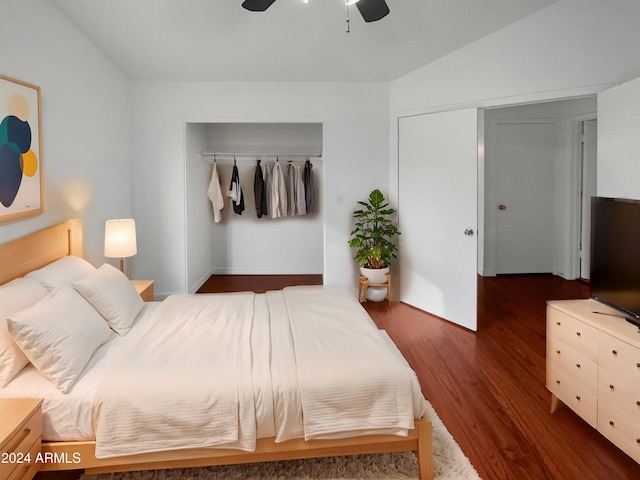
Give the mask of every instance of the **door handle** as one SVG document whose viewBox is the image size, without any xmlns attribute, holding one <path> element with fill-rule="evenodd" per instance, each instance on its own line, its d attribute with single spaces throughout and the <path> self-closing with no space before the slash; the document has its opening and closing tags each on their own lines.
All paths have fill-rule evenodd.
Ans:
<svg viewBox="0 0 640 480">
<path fill-rule="evenodd" d="M 499 204 L 498 207 L 499 210 L 506 210 L 507 206 L 506 208 L 506 205 L 502 204 Z"/>
<path fill-rule="evenodd" d="M 473 236 L 474 234 L 474 230 L 472 228 L 468 228 L 464 230 L 464 234 L 467 236 Z"/>
</svg>

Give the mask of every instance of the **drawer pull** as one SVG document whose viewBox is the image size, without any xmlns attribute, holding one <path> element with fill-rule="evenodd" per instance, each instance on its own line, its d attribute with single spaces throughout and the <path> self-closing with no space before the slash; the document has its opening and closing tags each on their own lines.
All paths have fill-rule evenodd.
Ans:
<svg viewBox="0 0 640 480">
<path fill-rule="evenodd" d="M 640 444 L 640 438 L 636 438 L 636 443 Z"/>
<path fill-rule="evenodd" d="M 613 349 L 615 350 L 612 350 L 612 354 L 615 355 L 617 355 L 618 351 L 617 353 L 617 350 Z"/>
<path fill-rule="evenodd" d="M 640 368 L 640 362 L 638 362 L 637 364 L 636 362 L 636 367 L 639 368 Z"/>
<path fill-rule="evenodd" d="M 581 364 L 579 363 L 577 363 L 576 366 L 577 368 L 581 368 Z"/>
<path fill-rule="evenodd" d="M 556 380 L 556 382 L 555 380 L 556 384 L 560 384 L 561 383 L 560 380 Z"/>
<path fill-rule="evenodd" d="M 561 326 L 561 322 L 559 321 L 557 321 L 556 324 L 557 326 Z"/>
<path fill-rule="evenodd" d="M 29 435 L 31 433 L 31 429 L 27 428 L 25 428 L 20 435 L 16 437 L 14 441 L 6 450 L 8 452 L 15 452 L 22 443 Z"/>
<path fill-rule="evenodd" d="M 640 400 L 637 400 L 636 403 L 637 406 L 640 406 Z"/>
<path fill-rule="evenodd" d="M 556 353 L 559 354 L 562 352 L 559 350 L 557 350 Z"/>
<path fill-rule="evenodd" d="M 615 424 L 613 420 L 610 420 L 609 423 L 610 426 L 615 426 Z"/>
<path fill-rule="evenodd" d="M 581 332 L 577 331 L 579 332 L 576 332 L 577 337 L 578 336 L 581 336 Z"/>
<path fill-rule="evenodd" d="M 581 399 L 582 398 L 578 395 L 577 394 L 576 398 L 579 402 Z"/>
<path fill-rule="evenodd" d="M 614 390 L 614 385 L 610 384 L 609 387 L 611 390 Z"/>
</svg>

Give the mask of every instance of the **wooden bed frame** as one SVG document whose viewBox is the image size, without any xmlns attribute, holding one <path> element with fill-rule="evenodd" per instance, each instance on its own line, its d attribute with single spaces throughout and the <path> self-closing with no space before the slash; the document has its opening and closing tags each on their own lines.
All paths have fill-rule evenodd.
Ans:
<svg viewBox="0 0 640 480">
<path fill-rule="evenodd" d="M 320 440 L 306 441 L 299 439 L 278 443 L 271 439 L 258 439 L 255 451 L 249 452 L 227 449 L 188 449 L 101 459 L 95 458 L 95 442 L 90 441 L 70 442 L 49 442 L 42 445 L 43 458 L 51 460 L 41 465 L 40 471 L 52 471 L 84 469 L 87 474 L 218 465 L 374 453 L 416 451 L 420 480 L 433 480 L 432 427 L 430 419 L 426 416 L 415 420 L 415 428 L 409 432 L 407 437 L 391 435 L 369 435 L 336 440 Z M 0 285 L 70 254 L 82 256 L 82 222 L 78 219 L 73 219 L 13 241 L 0 245 Z"/>
</svg>

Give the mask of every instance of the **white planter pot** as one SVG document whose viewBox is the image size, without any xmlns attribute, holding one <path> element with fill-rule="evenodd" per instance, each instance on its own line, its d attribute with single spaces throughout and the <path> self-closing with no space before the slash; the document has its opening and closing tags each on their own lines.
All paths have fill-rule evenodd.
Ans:
<svg viewBox="0 0 640 480">
<path fill-rule="evenodd" d="M 361 267 L 360 268 L 361 275 L 367 278 L 369 284 L 382 284 L 387 283 L 387 274 L 389 271 L 389 266 L 381 269 L 372 269 Z M 368 287 L 366 295 L 367 300 L 375 302 L 382 302 L 386 297 L 388 291 L 386 287 Z"/>
</svg>

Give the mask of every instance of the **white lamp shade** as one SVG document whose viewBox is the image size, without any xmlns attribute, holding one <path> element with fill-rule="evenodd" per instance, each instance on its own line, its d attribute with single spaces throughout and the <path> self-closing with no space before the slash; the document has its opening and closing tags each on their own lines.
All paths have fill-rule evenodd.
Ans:
<svg viewBox="0 0 640 480">
<path fill-rule="evenodd" d="M 116 219 L 105 221 L 105 235 L 104 256 L 110 258 L 124 258 L 132 256 L 137 253 L 137 246 L 136 237 L 135 220 L 131 219 Z"/>
</svg>

